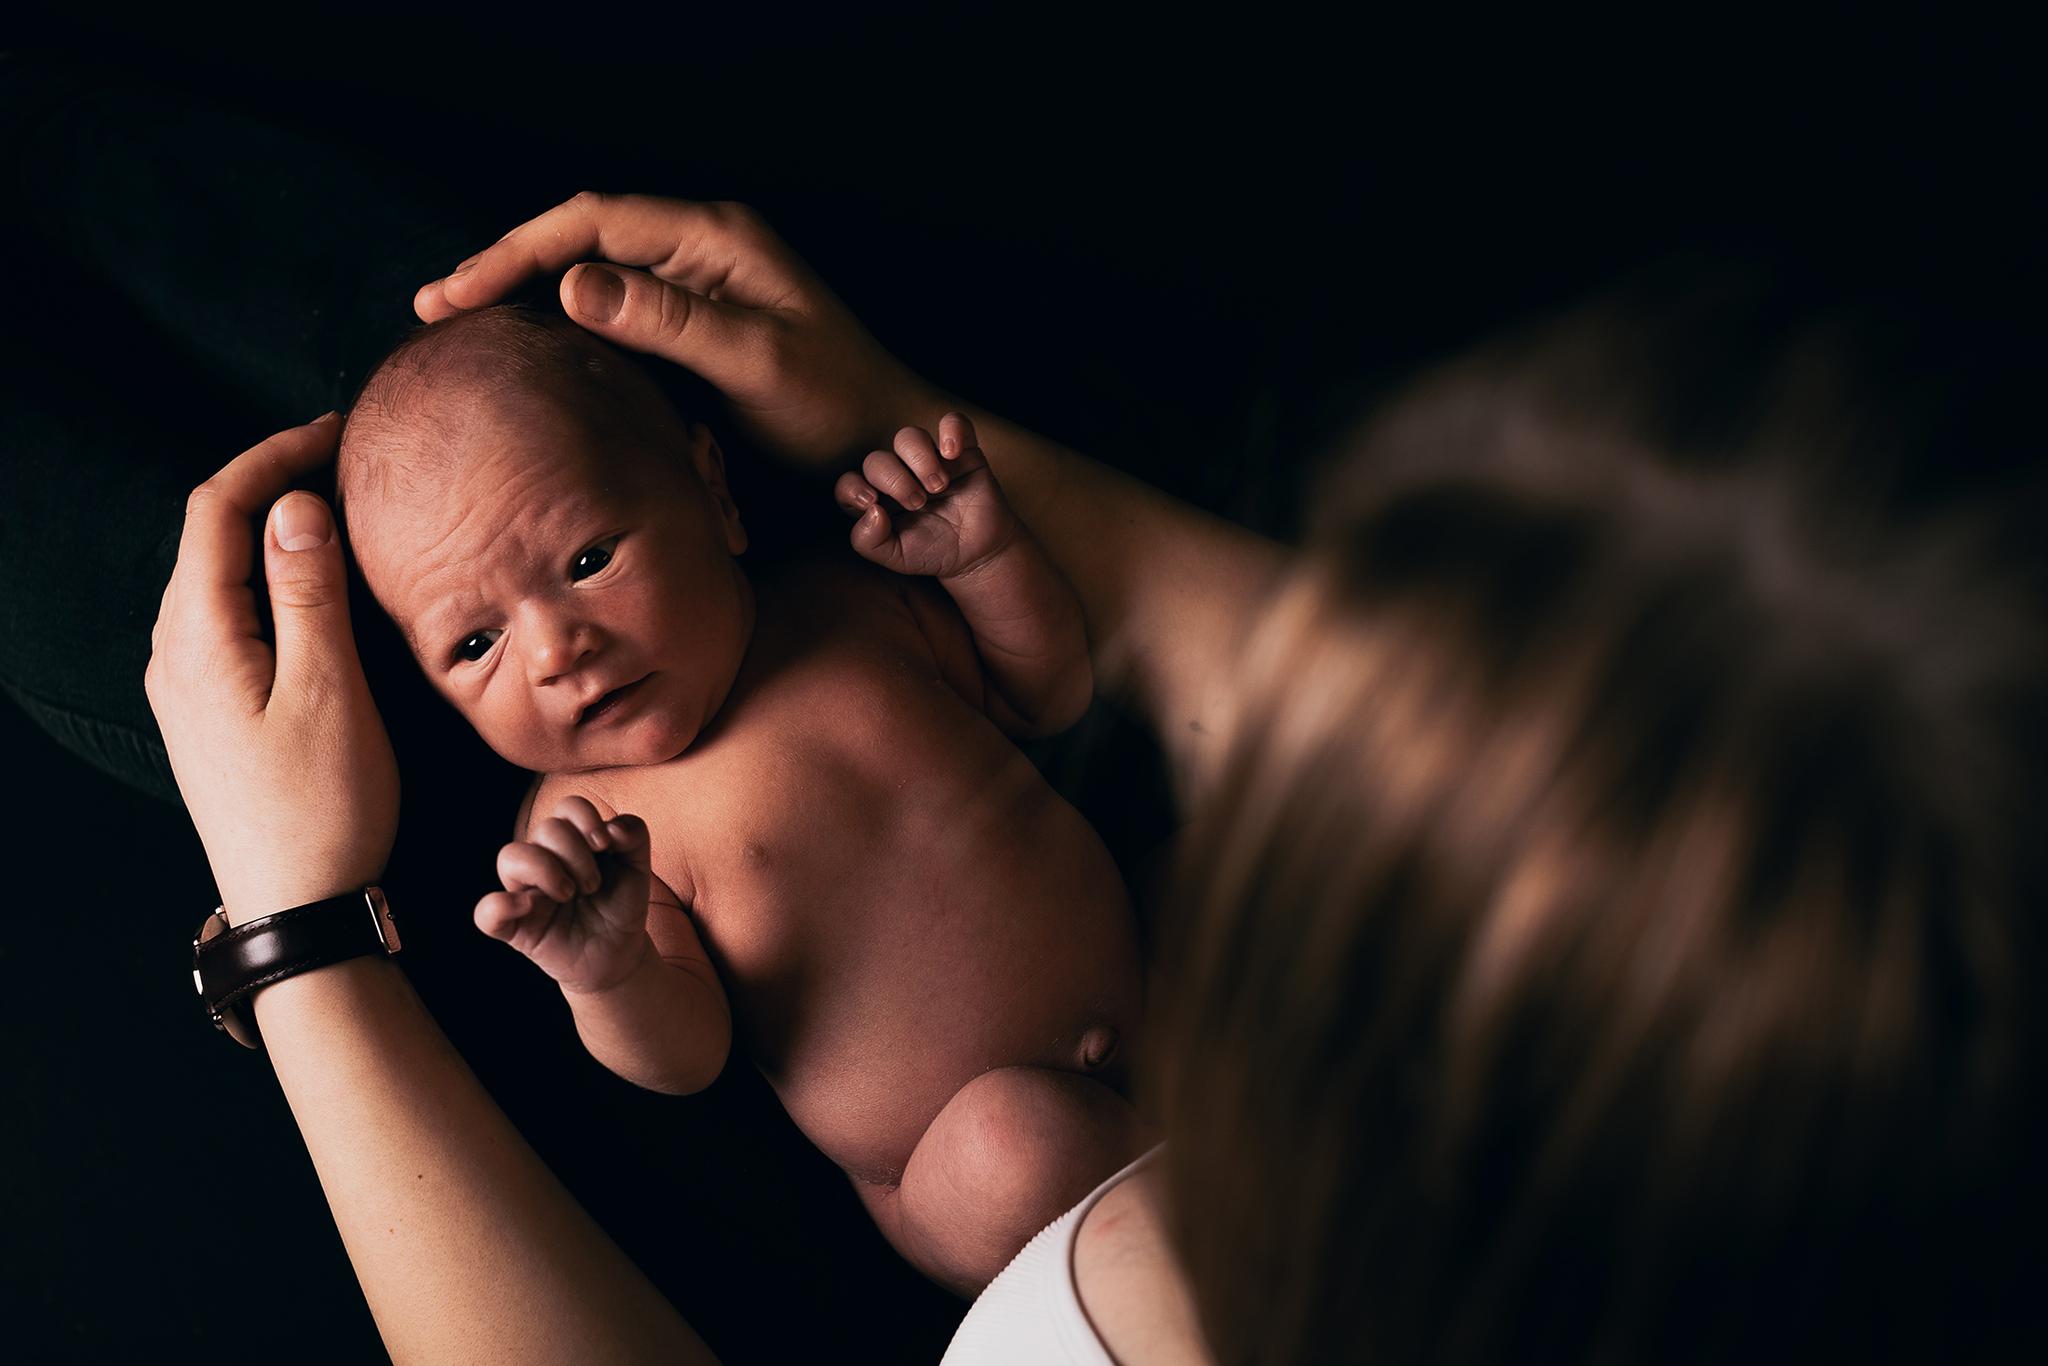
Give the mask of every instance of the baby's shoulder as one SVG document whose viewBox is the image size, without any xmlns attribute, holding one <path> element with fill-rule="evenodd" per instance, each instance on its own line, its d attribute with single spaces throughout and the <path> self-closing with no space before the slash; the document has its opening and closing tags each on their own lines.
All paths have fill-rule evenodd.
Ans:
<svg viewBox="0 0 2048 1366">
<path fill-rule="evenodd" d="M 780 568 L 772 585 L 780 612 L 788 622 L 799 625 L 804 638 L 811 643 L 837 642 L 920 652 L 925 644 L 915 600 L 921 595 L 939 592 L 929 581 L 905 578 L 858 559 L 819 555 L 791 561 Z"/>
<path fill-rule="evenodd" d="M 726 762 L 705 766 L 686 755 L 663 763 L 541 775 L 531 782 L 515 828 L 521 838 L 536 819 L 553 814 L 564 800 L 581 796 L 608 820 L 623 811 L 637 814 L 656 827 L 688 814 L 689 798 L 730 777 L 735 761 L 744 760 L 744 754 L 719 755 Z M 724 746 L 736 750 L 743 746 Z"/>
<path fill-rule="evenodd" d="M 795 602 L 843 608 L 850 605 L 864 611 L 888 613 L 900 612 L 906 586 L 912 581 L 855 557 L 816 553 L 787 560 L 775 570 L 774 581 L 784 596 Z"/>
</svg>

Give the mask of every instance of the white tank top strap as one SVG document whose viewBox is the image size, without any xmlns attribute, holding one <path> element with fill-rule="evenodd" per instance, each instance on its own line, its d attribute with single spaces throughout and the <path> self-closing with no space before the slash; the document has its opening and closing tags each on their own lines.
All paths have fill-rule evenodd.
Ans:
<svg viewBox="0 0 2048 1366">
<path fill-rule="evenodd" d="M 1080 1224 L 1104 1194 L 1156 1157 L 1161 1150 L 1157 1145 L 1105 1181 L 1068 1212 L 1039 1232 L 985 1289 L 960 1324 L 941 1362 L 948 1366 L 1114 1366 L 1081 1305 L 1073 1270 L 1073 1249 Z"/>
</svg>

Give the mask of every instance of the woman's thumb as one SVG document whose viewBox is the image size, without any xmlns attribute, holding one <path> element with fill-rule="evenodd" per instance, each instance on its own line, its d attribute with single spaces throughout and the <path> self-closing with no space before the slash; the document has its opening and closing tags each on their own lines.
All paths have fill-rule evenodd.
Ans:
<svg viewBox="0 0 2048 1366">
<path fill-rule="evenodd" d="M 356 667 L 348 611 L 346 572 L 332 514 L 324 500 L 309 492 L 293 491 L 273 504 L 266 541 L 265 572 L 272 609 L 280 684 L 290 676 L 332 676 L 341 666 Z"/>
<path fill-rule="evenodd" d="M 560 299 L 569 316 L 587 329 L 619 345 L 661 357 L 691 370 L 728 393 L 747 384 L 746 361 L 760 353 L 758 338 L 749 337 L 768 324 L 761 316 L 670 284 L 648 273 L 607 264 L 585 263 L 564 275 Z"/>
</svg>

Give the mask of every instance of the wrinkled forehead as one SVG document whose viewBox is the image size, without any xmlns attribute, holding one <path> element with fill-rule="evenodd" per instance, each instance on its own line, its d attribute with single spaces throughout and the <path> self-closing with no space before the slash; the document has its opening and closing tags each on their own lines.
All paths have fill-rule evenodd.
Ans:
<svg viewBox="0 0 2048 1366">
<path fill-rule="evenodd" d="M 528 585 L 554 579 L 588 542 L 659 516 L 669 537 L 697 534 L 700 518 L 663 513 L 706 496 L 695 474 L 654 452 L 596 449 L 585 444 L 526 432 L 521 439 L 489 442 L 435 468 L 417 465 L 369 493 L 345 522 L 352 552 L 373 596 L 422 662 L 432 662 L 450 647 L 441 637 L 460 633 Z"/>
<path fill-rule="evenodd" d="M 539 543 L 572 533 L 570 527 L 645 494 L 633 460 L 619 452 L 608 452 L 541 425 L 472 428 L 428 442 L 404 440 L 377 443 L 343 479 L 344 522 L 351 550 L 376 600 L 410 636 L 413 623 L 431 602 L 492 570 L 532 558 Z"/>
</svg>

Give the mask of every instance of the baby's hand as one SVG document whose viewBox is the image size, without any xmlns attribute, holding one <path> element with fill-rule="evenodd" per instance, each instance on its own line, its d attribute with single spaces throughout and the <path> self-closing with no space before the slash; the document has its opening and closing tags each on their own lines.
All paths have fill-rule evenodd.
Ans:
<svg viewBox="0 0 2048 1366">
<path fill-rule="evenodd" d="M 650 843 L 644 821 L 624 813 L 607 823 L 586 798 L 571 796 L 559 803 L 553 816 L 534 824 L 527 840 L 505 844 L 498 857 L 497 869 L 505 890 L 482 897 L 475 910 L 474 921 L 485 933 L 513 945 L 570 992 L 600 992 L 624 980 L 653 948 L 646 931 L 651 882 Z"/>
<path fill-rule="evenodd" d="M 876 451 L 867 456 L 860 473 L 846 473 L 837 483 L 834 496 L 842 509 L 856 518 L 850 542 L 864 558 L 900 574 L 951 578 L 981 565 L 1010 544 L 1018 525 L 976 441 L 972 425 L 964 415 L 949 412 L 941 422 L 938 442 L 923 428 L 905 427 L 896 436 L 893 452 Z M 883 495 L 902 510 L 892 516 Z"/>
</svg>

